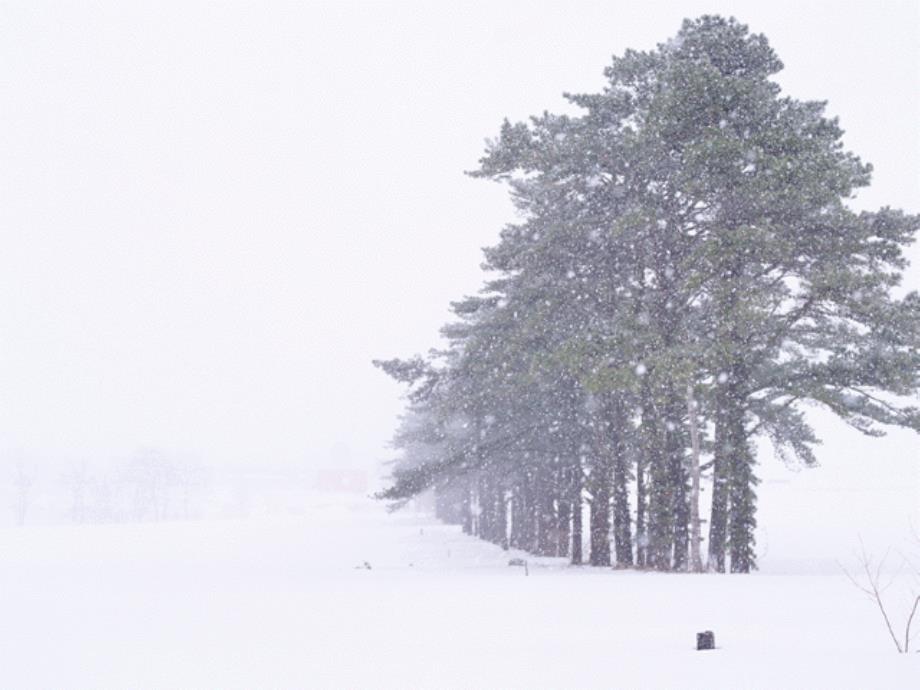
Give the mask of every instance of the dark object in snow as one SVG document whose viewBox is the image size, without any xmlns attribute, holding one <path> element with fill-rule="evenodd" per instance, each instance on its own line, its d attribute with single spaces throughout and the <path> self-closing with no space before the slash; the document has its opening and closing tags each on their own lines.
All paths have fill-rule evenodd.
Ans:
<svg viewBox="0 0 920 690">
<path fill-rule="evenodd" d="M 715 649 L 714 633 L 711 631 L 697 632 L 697 650 L 710 650 Z"/>
<path fill-rule="evenodd" d="M 529 569 L 528 564 L 526 559 L 520 558 L 513 558 L 509 560 L 508 566 L 522 566 L 525 572 L 525 576 L 529 575 Z"/>
<path fill-rule="evenodd" d="M 361 565 L 355 566 L 355 569 L 364 569 L 371 570 L 372 568 L 371 564 L 367 561 L 364 561 Z"/>
</svg>

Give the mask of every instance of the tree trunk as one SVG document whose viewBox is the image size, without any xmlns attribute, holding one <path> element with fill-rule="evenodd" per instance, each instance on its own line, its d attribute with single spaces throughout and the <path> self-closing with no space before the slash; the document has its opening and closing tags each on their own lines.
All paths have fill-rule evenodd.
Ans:
<svg viewBox="0 0 920 690">
<path fill-rule="evenodd" d="M 555 503 L 551 488 L 547 482 L 541 482 L 538 489 L 539 493 L 537 520 L 538 531 L 537 540 L 537 554 L 544 556 L 550 556 L 555 555 L 556 536 L 555 532 L 556 522 Z"/>
<path fill-rule="evenodd" d="M 530 553 L 536 553 L 536 499 L 532 480 L 525 476 L 522 480 L 521 502 L 520 539 L 518 547 Z"/>
<path fill-rule="evenodd" d="M 480 475 L 477 484 L 477 504 L 478 508 L 477 531 L 477 535 L 484 540 L 488 541 L 492 541 L 493 537 L 493 508 L 490 483 L 484 473 Z"/>
<path fill-rule="evenodd" d="M 745 426 L 745 413 L 741 400 L 744 375 L 738 365 L 729 370 L 728 379 L 716 397 L 716 426 L 714 466 L 713 503 L 710 530 L 709 569 L 724 572 L 726 547 L 730 556 L 730 571 L 740 573 L 747 573 L 756 568 L 755 536 L 756 520 L 756 493 L 754 488 L 758 481 L 754 473 L 754 457 L 748 442 Z"/>
<path fill-rule="evenodd" d="M 596 457 L 590 480 L 590 489 L 592 496 L 590 503 L 590 552 L 589 561 L 592 566 L 611 566 L 610 537 L 610 469 L 606 458 Z"/>
<path fill-rule="evenodd" d="M 572 531 L 571 562 L 574 566 L 583 564 L 583 539 L 582 502 L 581 469 L 579 465 L 576 469 L 577 475 L 573 486 L 572 497 Z"/>
<path fill-rule="evenodd" d="M 702 572 L 701 541 L 701 526 L 699 506 L 700 498 L 700 444 L 697 415 L 697 408 L 692 381 L 687 387 L 688 422 L 691 441 L 691 462 L 690 466 L 691 482 L 690 505 L 690 568 L 692 572 Z"/>
<path fill-rule="evenodd" d="M 614 533 L 616 560 L 617 565 L 621 567 L 631 567 L 633 563 L 633 551 L 627 468 L 625 458 L 621 456 L 617 458 L 614 468 L 613 496 L 614 512 Z"/>
<path fill-rule="evenodd" d="M 521 548 L 522 538 L 521 532 L 522 520 L 522 507 L 521 488 L 519 483 L 513 488 L 510 500 L 511 511 L 511 522 L 509 528 L 509 543 L 512 548 Z"/>
<path fill-rule="evenodd" d="M 463 489 L 462 507 L 461 507 L 463 523 L 462 521 L 462 529 L 464 533 L 472 535 L 474 531 L 472 493 L 470 487 L 465 485 Z"/>
<path fill-rule="evenodd" d="M 646 512 L 647 514 L 646 456 L 644 448 L 639 450 L 636 461 L 636 485 L 637 501 L 636 524 L 636 563 L 639 568 L 647 568 L 647 547 L 648 541 Z"/>
<path fill-rule="evenodd" d="M 728 482 L 729 458 L 731 447 L 725 416 L 720 399 L 722 395 L 717 395 L 715 421 L 712 500 L 709 530 L 708 557 L 708 570 L 716 572 L 725 572 L 725 563 L 728 517 Z"/>
<path fill-rule="evenodd" d="M 569 552 L 571 514 L 571 503 L 564 498 L 558 499 L 557 512 L 555 557 L 568 557 Z"/>
<path fill-rule="evenodd" d="M 673 547 L 673 484 L 665 446 L 664 423 L 651 405 L 651 417 L 643 419 L 648 467 L 648 529 L 647 566 L 660 570 L 669 570 L 671 566 L 671 559 Z"/>
<path fill-rule="evenodd" d="M 633 553 L 631 520 L 629 500 L 629 468 L 627 457 L 626 438 L 629 422 L 622 400 L 618 398 L 613 401 L 610 417 L 613 435 L 612 441 L 613 461 L 613 526 L 616 562 L 618 567 L 629 567 L 633 565 Z"/>
<path fill-rule="evenodd" d="M 728 536 L 731 561 L 731 573 L 747 573 L 756 568 L 755 536 L 756 522 L 756 493 L 754 488 L 758 481 L 753 471 L 754 459 L 746 435 L 743 409 L 737 403 L 733 409 L 733 417 L 730 423 L 733 439 L 729 483 L 729 532 Z"/>
<path fill-rule="evenodd" d="M 690 511 L 689 498 L 689 478 L 686 463 L 686 438 L 682 432 L 683 424 L 683 404 L 682 397 L 677 390 L 669 386 L 668 410 L 667 421 L 665 426 L 669 472 L 672 511 L 673 569 L 679 571 L 686 570 L 688 564 Z"/>
</svg>

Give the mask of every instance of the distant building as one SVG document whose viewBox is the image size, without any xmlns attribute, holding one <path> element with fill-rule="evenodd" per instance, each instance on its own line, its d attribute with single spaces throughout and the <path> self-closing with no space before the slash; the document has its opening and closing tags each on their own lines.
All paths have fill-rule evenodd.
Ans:
<svg viewBox="0 0 920 690">
<path fill-rule="evenodd" d="M 314 474 L 314 490 L 326 492 L 338 492 L 367 493 L 369 485 L 368 473 L 364 470 L 349 468 L 327 468 L 318 470 Z"/>
</svg>

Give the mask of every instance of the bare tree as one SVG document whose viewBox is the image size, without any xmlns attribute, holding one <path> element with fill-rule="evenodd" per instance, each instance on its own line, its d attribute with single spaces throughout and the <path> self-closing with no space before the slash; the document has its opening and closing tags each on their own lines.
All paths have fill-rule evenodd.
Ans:
<svg viewBox="0 0 920 690">
<path fill-rule="evenodd" d="M 90 505 L 92 513 L 92 519 L 96 522 L 111 522 L 115 520 L 117 516 L 113 498 L 113 492 L 110 480 L 105 474 L 100 474 L 94 477 L 90 484 Z"/>
<path fill-rule="evenodd" d="M 207 484 L 207 473 L 204 466 L 197 462 L 190 460 L 183 463 L 177 463 L 174 468 L 173 475 L 173 480 L 179 492 L 179 501 L 182 507 L 182 515 L 186 520 L 196 516 L 195 499 L 197 495 Z"/>
<path fill-rule="evenodd" d="M 154 449 L 145 449 L 138 452 L 127 466 L 125 474 L 126 483 L 130 486 L 133 493 L 133 503 L 134 519 L 138 521 L 149 519 L 154 522 L 169 518 L 169 492 L 175 481 L 174 465 L 158 451 Z"/>
<path fill-rule="evenodd" d="M 891 616 L 883 598 L 883 594 L 905 568 L 910 569 L 915 577 L 920 575 L 920 570 L 908 559 L 902 555 L 903 560 L 900 568 L 890 577 L 886 583 L 882 584 L 883 572 L 889 553 L 876 562 L 874 558 L 866 552 L 865 546 L 860 538 L 860 551 L 858 555 L 859 572 L 854 575 L 843 567 L 843 571 L 853 585 L 875 602 L 884 621 L 887 630 L 896 648 L 899 653 L 908 653 L 912 639 L 912 626 L 920 605 L 920 595 L 911 590 L 912 600 L 903 630 L 903 636 L 899 637 L 892 622 Z"/>
<path fill-rule="evenodd" d="M 82 523 L 86 521 L 87 510 L 86 501 L 86 492 L 90 477 L 88 471 L 87 463 L 85 461 L 78 464 L 63 475 L 63 481 L 70 490 L 71 496 L 71 518 L 74 523 Z"/>
</svg>

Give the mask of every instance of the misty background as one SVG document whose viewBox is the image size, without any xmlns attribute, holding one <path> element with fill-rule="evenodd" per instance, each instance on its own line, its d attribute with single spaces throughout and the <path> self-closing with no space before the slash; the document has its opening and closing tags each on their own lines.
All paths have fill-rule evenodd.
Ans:
<svg viewBox="0 0 920 690">
<path fill-rule="evenodd" d="M 585 2 L 545 7 L 529 4 L 325 3 L 3 4 L 0 9 L 0 483 L 0 525 L 11 522 L 23 472 L 63 520 L 72 509 L 80 474 L 104 471 L 133 487 L 165 460 L 187 473 L 189 486 L 222 485 L 219 514 L 246 514 L 251 508 L 249 490 L 272 472 L 322 489 L 322 472 L 343 467 L 367 474 L 366 492 L 381 482 L 381 465 L 400 410 L 400 388 L 371 366 L 370 359 L 410 355 L 439 345 L 437 330 L 449 318 L 448 303 L 481 287 L 480 248 L 493 243 L 514 212 L 503 188 L 465 177 L 502 121 L 565 108 L 561 93 L 598 91 L 611 56 L 628 48 L 647 49 L 676 32 L 683 18 L 713 11 L 736 17 L 767 37 L 786 66 L 777 81 L 795 98 L 828 100 L 828 113 L 841 117 L 847 147 L 875 166 L 872 187 L 861 191 L 853 207 L 920 209 L 920 2 L 795 2 Z M 820 468 L 791 473 L 761 447 L 761 494 L 782 494 L 761 502 L 762 549 L 781 542 L 786 556 L 831 531 L 828 553 L 851 542 L 857 530 L 890 534 L 920 510 L 920 442 L 902 430 L 882 440 L 866 439 L 816 410 Z M 913 246 L 904 289 L 920 289 L 920 248 Z M 292 507 L 299 498 L 289 483 L 264 494 Z"/>
</svg>

